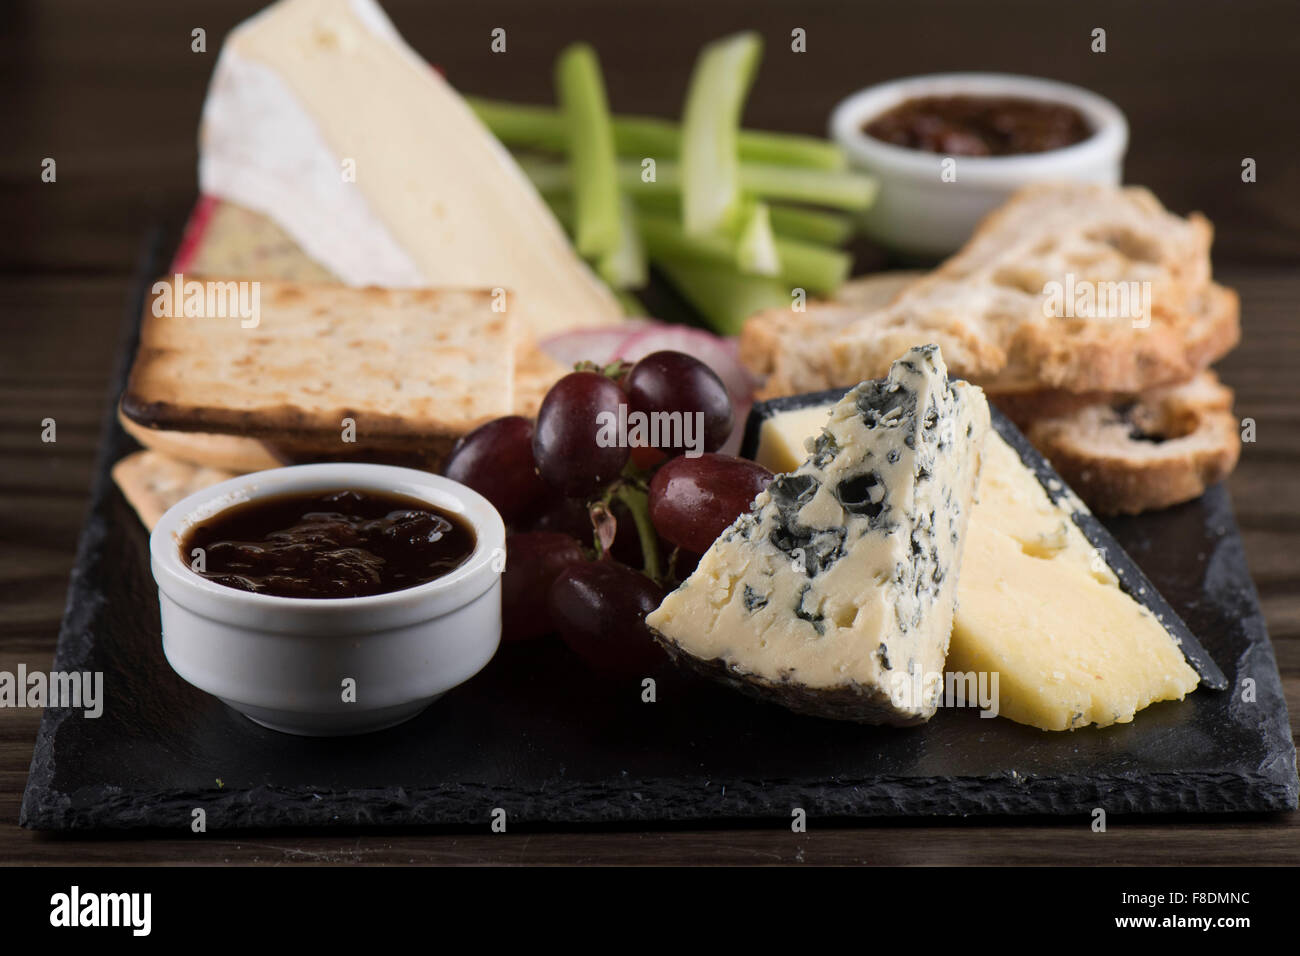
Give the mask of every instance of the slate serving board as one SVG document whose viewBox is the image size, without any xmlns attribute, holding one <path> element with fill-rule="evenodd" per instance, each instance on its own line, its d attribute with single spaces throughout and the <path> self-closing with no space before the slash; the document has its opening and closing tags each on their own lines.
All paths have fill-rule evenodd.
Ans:
<svg viewBox="0 0 1300 956">
<path fill-rule="evenodd" d="M 611 686 L 594 681 L 559 642 L 504 646 L 485 671 L 404 726 L 359 738 L 313 739 L 282 735 L 257 726 L 175 676 L 162 655 L 156 592 L 149 570 L 147 534 L 108 476 L 111 464 L 136 447 L 110 413 L 104 424 L 98 475 L 71 582 L 53 667 L 63 671 L 102 670 L 106 703 L 101 718 L 50 708 L 43 715 L 22 807 L 22 825 L 40 829 L 189 828 L 194 808 L 204 808 L 209 829 L 309 826 L 487 824 L 495 807 L 506 810 L 510 824 L 788 820 L 793 807 L 819 817 L 1027 814 L 1089 815 L 1096 806 L 1113 813 L 1253 812 L 1297 807 L 1296 760 L 1281 683 L 1226 491 L 1220 486 L 1184 507 L 1105 523 L 1218 663 L 1230 687 L 1151 706 L 1128 725 L 1052 734 L 967 710 L 943 710 L 926 726 L 904 729 L 866 727 L 795 715 L 672 669 L 660 669 L 656 703 L 641 703 L 639 685 Z M 142 267 L 139 297 L 129 317 L 112 396 L 123 387 L 152 263 Z M 1244 679 L 1255 680 L 1255 702 L 1241 699 Z"/>
</svg>

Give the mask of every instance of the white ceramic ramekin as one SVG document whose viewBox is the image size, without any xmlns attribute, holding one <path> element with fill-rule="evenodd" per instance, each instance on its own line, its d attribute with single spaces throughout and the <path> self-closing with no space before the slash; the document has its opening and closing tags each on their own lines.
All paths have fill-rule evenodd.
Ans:
<svg viewBox="0 0 1300 956">
<path fill-rule="evenodd" d="M 907 256 L 932 259 L 953 253 L 969 238 L 979 221 L 1020 187 L 1033 182 L 1074 181 L 1119 184 L 1129 131 L 1123 114 L 1111 101 L 1080 87 L 1039 78 L 990 73 L 951 73 L 911 77 L 871 86 L 838 103 L 830 119 L 830 136 L 847 151 L 851 164 L 876 176 L 881 184 L 878 198 L 862 219 L 865 232 L 873 239 Z M 999 157 L 955 157 L 956 181 L 945 182 L 942 177 L 944 156 L 885 143 L 864 133 L 864 124 L 907 99 L 933 95 L 1009 96 L 1048 101 L 1075 107 L 1095 131 L 1088 139 L 1072 146 L 1038 153 Z"/>
<path fill-rule="evenodd" d="M 485 498 L 455 481 L 417 470 L 369 464 L 325 463 L 272 469 L 231 479 L 184 499 L 164 514 L 150 537 L 151 565 L 158 585 L 165 656 L 181 677 L 267 728 L 300 735 L 327 736 L 363 733 L 389 727 L 412 717 L 445 692 L 472 677 L 492 658 L 499 644 L 501 625 L 500 571 L 504 565 L 505 532 L 501 516 Z M 180 544 L 191 525 L 235 504 L 277 494 L 330 489 L 390 492 L 410 496 L 462 517 L 473 528 L 477 546 L 467 561 L 448 575 L 412 588 L 378 595 L 336 599 L 287 598 L 245 592 L 209 581 L 191 570 L 180 554 Z M 345 700 L 345 680 L 354 681 L 355 701 Z"/>
</svg>

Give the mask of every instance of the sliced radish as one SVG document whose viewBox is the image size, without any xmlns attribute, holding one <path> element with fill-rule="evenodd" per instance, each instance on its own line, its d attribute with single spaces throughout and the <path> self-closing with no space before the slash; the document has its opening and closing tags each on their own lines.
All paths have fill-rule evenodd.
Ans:
<svg viewBox="0 0 1300 956">
<path fill-rule="evenodd" d="M 643 328 L 653 324 L 642 320 L 631 320 L 617 326 L 572 330 L 547 338 L 540 343 L 541 349 L 561 364 L 571 367 L 581 361 L 590 361 L 599 364 L 606 364 L 614 359 L 623 343 Z"/>
</svg>

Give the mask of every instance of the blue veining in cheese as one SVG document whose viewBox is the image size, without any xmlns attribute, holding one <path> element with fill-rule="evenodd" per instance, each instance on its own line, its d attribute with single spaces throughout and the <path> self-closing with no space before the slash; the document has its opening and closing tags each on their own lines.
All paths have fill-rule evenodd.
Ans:
<svg viewBox="0 0 1300 956">
<path fill-rule="evenodd" d="M 870 722 L 915 723 L 934 714 L 936 699 L 904 699 L 902 675 L 942 674 L 951 629 L 961 545 L 971 510 L 990 415 L 982 391 L 963 382 L 950 382 L 937 346 L 912 349 L 894 364 L 888 378 L 859 385 L 834 406 L 824 429 L 809 445 L 809 458 L 793 472 L 779 477 L 705 554 L 695 572 L 646 619 L 672 653 L 713 670 L 720 678 L 801 711 Z"/>
</svg>

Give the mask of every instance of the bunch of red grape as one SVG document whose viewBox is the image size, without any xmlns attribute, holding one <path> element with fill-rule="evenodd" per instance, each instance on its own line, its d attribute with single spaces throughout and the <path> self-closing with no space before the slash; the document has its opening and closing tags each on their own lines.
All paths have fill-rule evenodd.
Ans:
<svg viewBox="0 0 1300 956">
<path fill-rule="evenodd" d="M 529 640 L 554 632 L 597 673 L 614 677 L 641 677 L 664 660 L 643 619 L 693 569 L 700 556 L 769 483 L 773 476 L 755 462 L 715 452 L 725 443 L 735 423 L 732 403 L 724 384 L 707 365 L 680 351 L 659 351 L 630 364 L 619 362 L 602 369 L 587 362 L 558 381 L 544 398 L 535 422 L 517 415 L 489 421 L 460 439 L 444 464 L 444 474 L 478 491 L 495 505 L 508 526 L 507 563 L 502 585 L 505 640 Z M 657 445 L 632 447 L 632 441 L 602 439 L 602 422 L 634 420 L 639 411 L 642 422 L 655 415 L 668 422 L 673 412 L 702 424 L 702 438 L 680 429 L 661 428 Z"/>
</svg>

